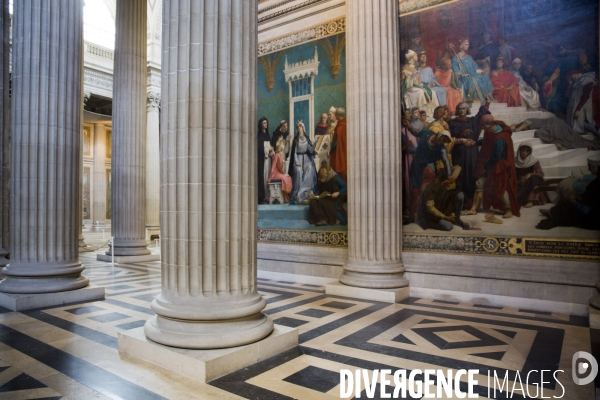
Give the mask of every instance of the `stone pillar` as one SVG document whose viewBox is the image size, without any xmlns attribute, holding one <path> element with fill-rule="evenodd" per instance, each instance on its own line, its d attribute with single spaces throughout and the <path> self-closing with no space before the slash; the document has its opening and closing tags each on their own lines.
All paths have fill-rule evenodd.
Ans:
<svg viewBox="0 0 600 400">
<path fill-rule="evenodd" d="M 136 256 L 137 261 L 151 260 L 150 254 L 145 237 L 145 190 L 146 146 L 145 141 L 146 119 L 146 104 L 147 0 L 142 0 L 117 1 L 113 86 L 112 177 L 111 199 L 112 211 L 111 231 L 115 242 L 104 255 L 98 255 L 98 259 L 109 261 L 112 251 L 117 256 Z"/>
<path fill-rule="evenodd" d="M 145 221 L 146 229 L 146 240 L 150 240 L 151 235 L 160 234 L 160 166 L 159 143 L 159 124 L 160 92 L 150 90 L 147 94 L 147 118 L 146 141 L 146 217 Z"/>
<path fill-rule="evenodd" d="M 398 0 L 355 0 L 346 3 L 347 54 L 348 186 L 349 235 L 348 258 L 340 282 L 346 285 L 376 289 L 399 288 L 408 286 L 408 281 L 403 276 L 405 270 L 402 263 L 402 187 L 400 121 L 400 80 L 398 22 Z M 385 118 L 372 118 L 380 114 Z"/>
<path fill-rule="evenodd" d="M 2 46 L 0 60 L 0 94 L 1 98 L 0 109 L 0 268 L 4 266 L 8 263 L 7 257 L 10 251 L 10 221 L 9 217 L 10 209 L 10 109 L 9 87 L 10 83 L 10 27 L 9 0 L 2 0 L 0 12 L 0 45 Z M 3 276 L 0 270 L 0 280 Z"/>
<path fill-rule="evenodd" d="M 161 213 L 162 291 L 150 305 L 157 315 L 147 320 L 144 331 L 149 339 L 165 345 L 193 349 L 208 349 L 238 346 L 258 341 L 273 331 L 273 321 L 261 312 L 267 303 L 257 291 L 256 234 L 257 219 L 256 122 L 257 8 L 255 0 L 208 0 L 204 1 L 164 0 L 163 15 L 161 141 Z"/>
<path fill-rule="evenodd" d="M 106 218 L 107 187 L 106 186 L 107 179 L 106 172 L 107 167 L 106 162 L 107 146 L 106 125 L 99 123 L 94 123 L 94 144 L 93 148 L 94 154 L 93 180 L 92 201 L 92 228 L 95 230 L 104 229 Z"/>
<path fill-rule="evenodd" d="M 7 278 L 0 283 L 0 292 L 16 294 L 34 294 L 64 292 L 45 299 L 47 305 L 53 301 L 60 303 L 85 300 L 85 296 L 76 298 L 69 291 L 81 293 L 78 289 L 86 287 L 90 281 L 80 274 L 84 269 L 78 258 L 78 214 L 81 125 L 83 41 L 83 1 L 45 1 L 21 0 L 14 3 L 13 54 L 11 173 L 11 259 L 4 272 Z M 4 295 L 0 297 L 0 305 L 19 308 L 19 296 Z M 28 306 L 36 305 L 33 299 Z"/>
</svg>

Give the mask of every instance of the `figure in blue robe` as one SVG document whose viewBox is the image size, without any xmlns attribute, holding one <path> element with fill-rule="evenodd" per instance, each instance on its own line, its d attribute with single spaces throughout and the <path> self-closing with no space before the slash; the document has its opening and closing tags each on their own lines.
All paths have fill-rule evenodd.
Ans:
<svg viewBox="0 0 600 400">
<path fill-rule="evenodd" d="M 440 85 L 437 81 L 436 77 L 434 75 L 432 68 L 428 67 L 424 68 L 419 68 L 419 74 L 421 75 L 421 79 L 424 86 L 428 86 L 437 96 L 438 100 L 440 106 L 446 106 L 446 89 Z M 430 84 L 433 83 L 433 85 Z"/>
<path fill-rule="evenodd" d="M 463 88 L 463 96 L 466 101 L 480 100 L 483 103 L 493 100 L 492 94 L 493 90 L 492 84 L 488 76 L 478 74 L 477 72 L 478 66 L 471 56 L 467 55 L 463 56 L 457 55 L 452 59 L 452 67 L 455 74 L 458 78 L 459 88 Z"/>
</svg>

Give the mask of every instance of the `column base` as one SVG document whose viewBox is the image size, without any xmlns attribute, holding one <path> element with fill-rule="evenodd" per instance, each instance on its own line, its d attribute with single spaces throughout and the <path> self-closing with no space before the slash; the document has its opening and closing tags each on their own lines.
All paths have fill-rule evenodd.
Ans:
<svg viewBox="0 0 600 400">
<path fill-rule="evenodd" d="M 118 349 L 121 356 L 125 355 L 148 362 L 183 376 L 205 383 L 263 360 L 294 347 L 298 345 L 298 329 L 275 325 L 273 332 L 268 336 L 257 342 L 242 346 L 224 349 L 202 350 L 193 350 L 176 348 L 162 345 L 152 341 L 145 336 L 143 327 L 138 328 L 118 333 Z"/>
<path fill-rule="evenodd" d="M 131 256 L 114 256 L 115 263 L 132 263 L 143 262 L 160 261 L 161 258 L 160 255 L 147 254 L 149 255 Z M 112 262 L 112 256 L 104 254 L 97 254 L 97 260 L 99 261 Z"/>
<path fill-rule="evenodd" d="M 0 280 L 4 279 L 6 277 L 2 272 L 2 268 L 6 266 L 11 261 L 4 256 L 0 256 Z"/>
<path fill-rule="evenodd" d="M 589 324 L 590 328 L 595 329 L 600 329 L 600 309 L 594 307 L 594 306 L 590 305 L 589 310 Z M 600 296 L 595 296 L 598 297 Z"/>
<path fill-rule="evenodd" d="M 4 293 L 0 292 L 0 306 L 15 311 L 19 311 L 47 307 L 64 305 L 72 303 L 100 300 L 104 300 L 105 296 L 105 288 L 90 285 L 85 288 L 61 292 L 34 294 L 20 294 Z"/>
<path fill-rule="evenodd" d="M 160 227 L 146 227 L 145 232 L 146 230 L 145 238 L 147 242 L 150 242 L 154 239 L 151 239 L 153 235 L 154 236 L 160 235 Z"/>
<path fill-rule="evenodd" d="M 410 288 L 406 287 L 390 289 L 381 289 L 365 288 L 345 285 L 339 282 L 326 284 L 326 295 L 333 295 L 358 299 L 378 301 L 390 303 L 395 303 L 404 299 L 410 296 Z"/>
</svg>

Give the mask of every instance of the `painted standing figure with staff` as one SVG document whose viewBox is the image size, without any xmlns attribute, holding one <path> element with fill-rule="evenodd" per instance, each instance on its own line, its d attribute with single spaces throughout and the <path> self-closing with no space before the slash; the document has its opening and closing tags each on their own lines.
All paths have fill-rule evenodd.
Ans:
<svg viewBox="0 0 600 400">
<path fill-rule="evenodd" d="M 469 40 L 465 38 L 459 41 L 459 51 L 456 53 L 452 44 L 449 46 L 455 55 L 452 61 L 452 68 L 458 79 L 459 87 L 463 89 L 463 97 L 465 101 L 479 100 L 483 103 L 493 100 L 492 94 L 493 87 L 489 77 L 478 73 L 478 66 L 471 56 L 467 54 L 469 47 Z"/>
</svg>

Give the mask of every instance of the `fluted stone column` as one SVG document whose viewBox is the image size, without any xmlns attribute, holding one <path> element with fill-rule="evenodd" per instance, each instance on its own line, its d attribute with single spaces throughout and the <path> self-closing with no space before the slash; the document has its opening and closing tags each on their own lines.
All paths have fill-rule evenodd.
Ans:
<svg viewBox="0 0 600 400">
<path fill-rule="evenodd" d="M 273 321 L 261 312 L 267 303 L 257 291 L 256 234 L 257 219 L 256 126 L 257 4 L 251 0 L 208 0 L 204 1 L 164 0 L 163 13 L 161 141 L 161 213 L 162 291 L 150 305 L 157 315 L 147 320 L 144 331 L 149 339 L 170 346 L 194 349 L 224 348 L 248 344 L 266 337 L 273 329 Z"/>
<path fill-rule="evenodd" d="M 0 12 L 0 46 L 2 46 L 0 60 L 0 70 L 1 74 L 0 79 L 0 135 L 0 268 L 4 266 L 8 263 L 7 257 L 10 251 L 10 222 L 9 217 L 10 207 L 10 100 L 9 95 L 10 73 L 10 27 L 9 0 L 2 0 Z M 4 277 L 0 270 L 0 280 Z"/>
<path fill-rule="evenodd" d="M 107 127 L 102 123 L 94 123 L 94 144 L 93 148 L 94 154 L 93 179 L 92 202 L 92 228 L 95 230 L 104 229 L 106 220 L 107 190 L 107 168 L 111 167 L 106 165 L 107 161 L 106 157 L 107 151 Z"/>
<path fill-rule="evenodd" d="M 75 0 L 66 1 L 47 1 L 21 0 L 14 3 L 13 48 L 12 126 L 11 161 L 11 263 L 3 270 L 7 278 L 0 283 L 0 292 L 16 294 L 62 292 L 86 287 L 90 281 L 80 274 L 84 269 L 78 258 L 78 213 L 80 154 L 82 79 L 83 2 Z"/>
<path fill-rule="evenodd" d="M 145 221 L 147 239 L 150 239 L 150 235 L 159 233 L 160 223 L 160 166 L 159 143 L 159 124 L 160 92 L 150 90 L 147 94 L 147 118 L 146 141 L 146 217 Z"/>
<path fill-rule="evenodd" d="M 140 256 L 150 256 L 145 238 L 146 148 L 145 138 L 146 122 L 146 106 L 147 0 L 122 0 L 117 2 L 116 19 L 116 42 L 114 56 L 113 95 L 112 167 L 112 189 L 111 193 L 112 215 L 111 228 L 115 243 L 110 247 L 105 256 L 99 255 L 97 259 L 106 260 L 114 250 L 115 256 L 138 256 L 137 260 L 141 261 Z"/>
<path fill-rule="evenodd" d="M 400 121 L 400 81 L 398 19 L 398 0 L 354 0 L 346 3 L 347 57 L 348 182 L 349 239 L 348 258 L 340 282 L 346 285 L 368 288 L 399 288 L 408 286 L 408 281 L 403 277 L 404 269 L 402 262 L 402 214 L 401 195 L 402 187 Z M 385 117 L 375 119 L 373 115 L 380 115 Z"/>
</svg>

